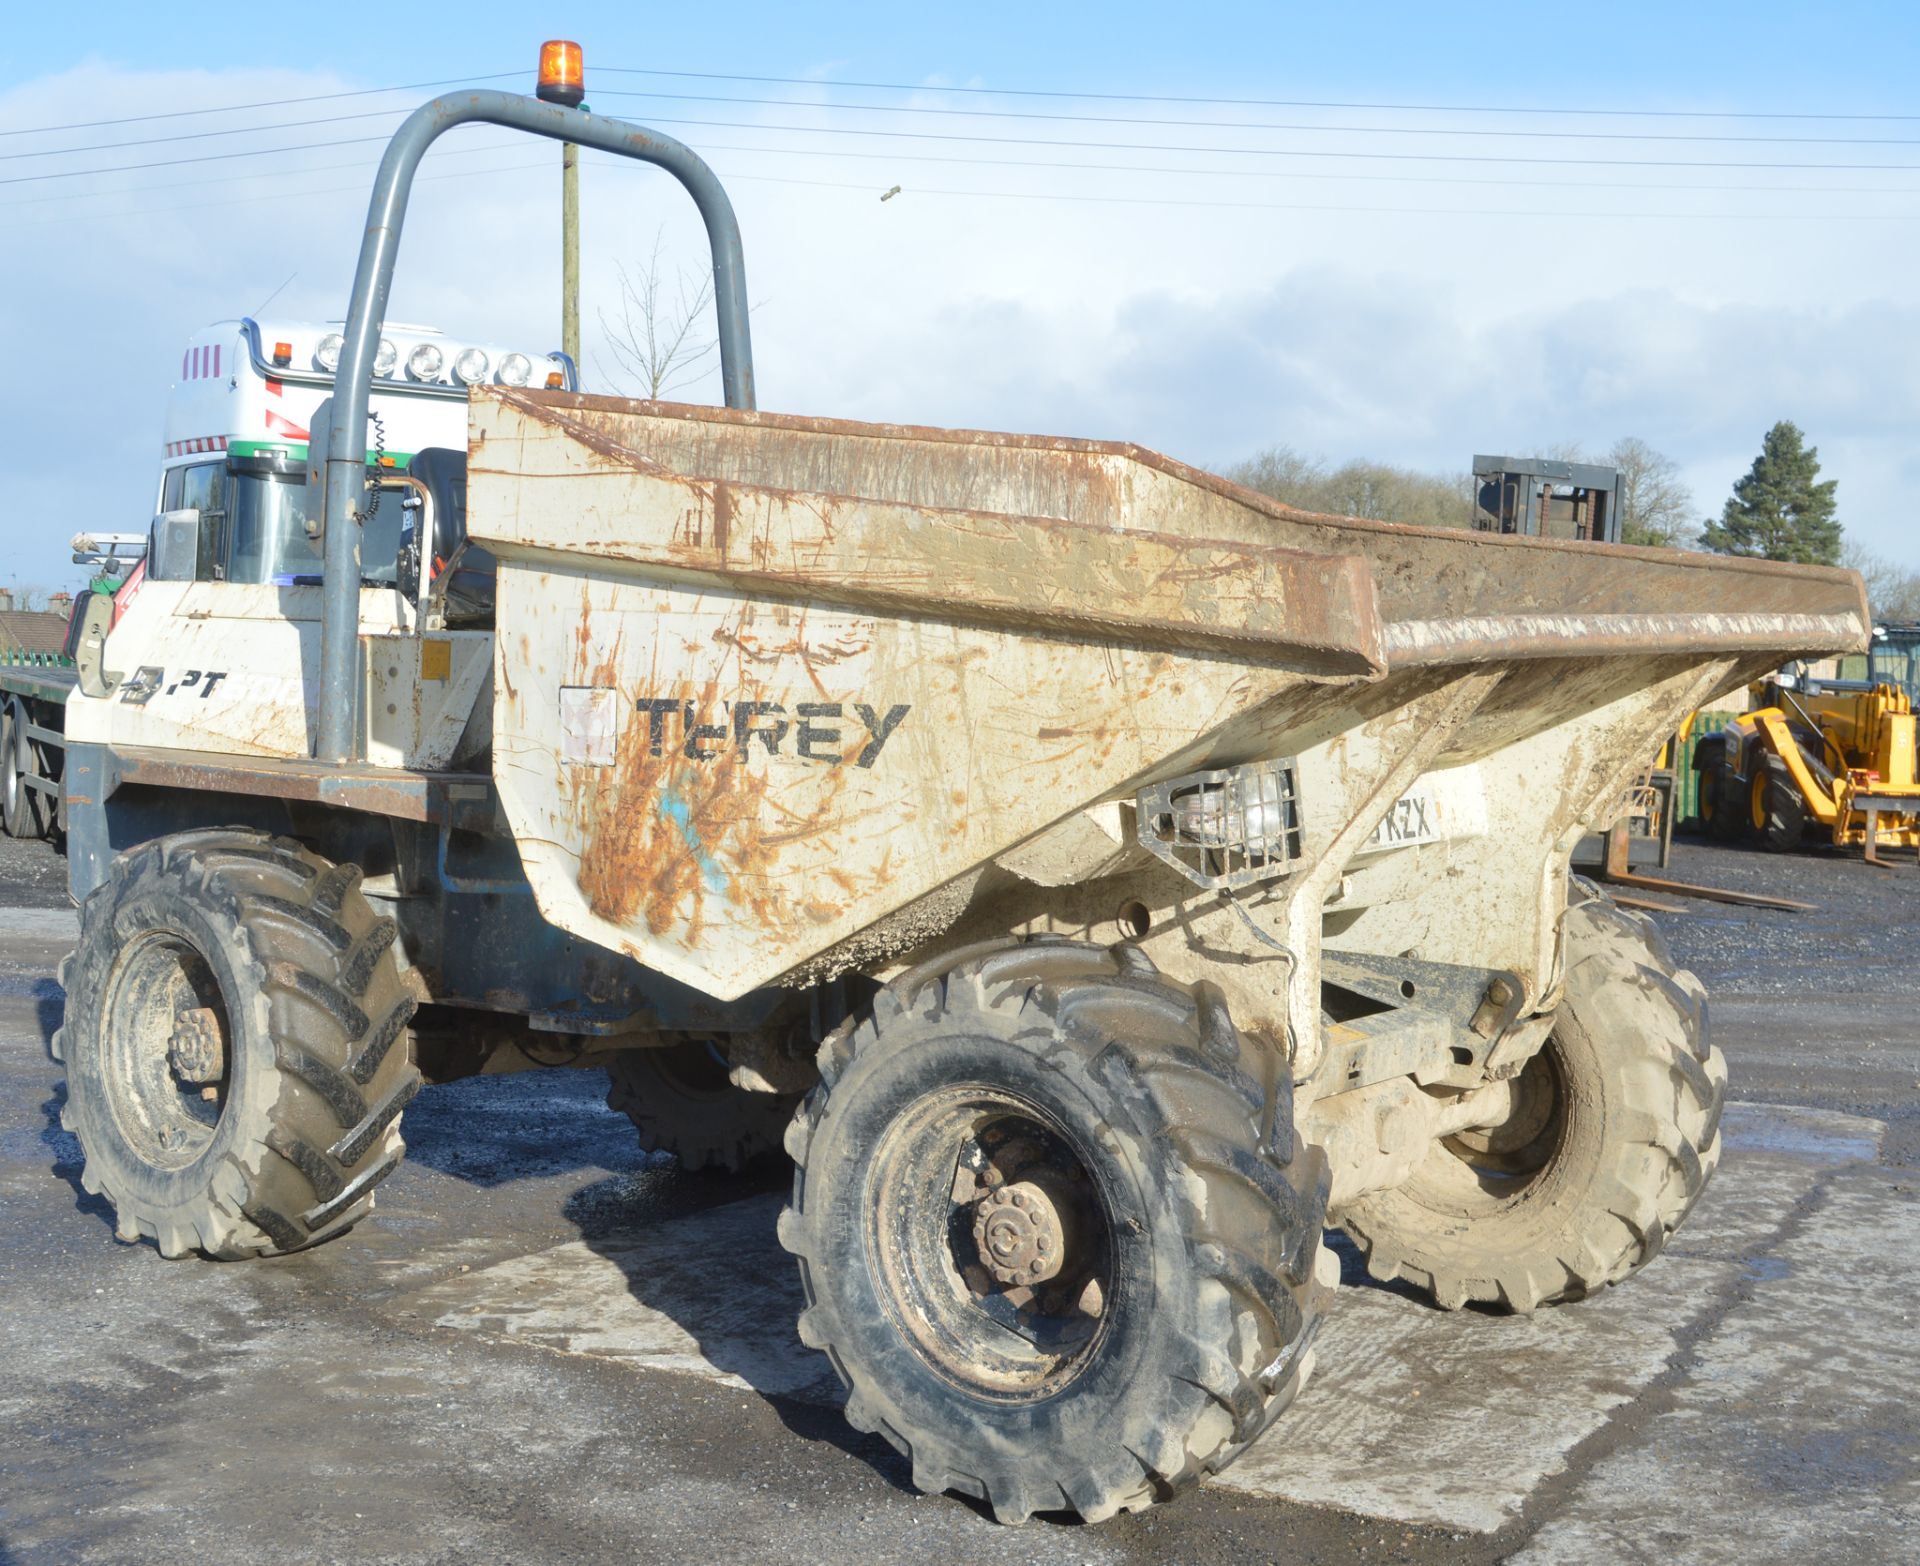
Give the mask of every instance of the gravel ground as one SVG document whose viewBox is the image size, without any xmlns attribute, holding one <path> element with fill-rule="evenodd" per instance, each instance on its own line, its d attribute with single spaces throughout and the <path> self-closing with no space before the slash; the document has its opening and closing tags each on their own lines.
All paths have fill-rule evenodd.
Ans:
<svg viewBox="0 0 1920 1566">
<path fill-rule="evenodd" d="M 1920 1167 L 1920 1084 L 1912 1064 L 1920 997 L 1920 867 L 1905 856 L 1893 869 L 1875 869 L 1858 857 L 1827 849 L 1781 854 L 1762 849 L 1684 841 L 1677 844 L 1667 876 L 1675 881 L 1792 898 L 1817 905 L 1809 912 L 1788 912 L 1661 896 L 1687 911 L 1656 916 L 1678 958 L 1706 982 L 1721 1036 L 1737 1035 L 1738 1047 L 1729 1046 L 1733 1097 L 1802 1104 L 1874 1117 L 1890 1123 L 1884 1158 L 1898 1168 Z"/>
<path fill-rule="evenodd" d="M 1920 951 L 1916 945 L 1916 926 L 1920 924 L 1920 868 L 1906 855 L 1891 870 L 1866 866 L 1860 856 L 1822 848 L 1782 855 L 1762 848 L 1681 841 L 1666 876 L 1676 881 L 1797 899 L 1817 905 L 1812 912 L 1794 913 L 1646 894 L 1649 898 L 1685 903 L 1685 914 L 1660 917 L 1678 956 L 1696 971 L 1714 993 L 1746 997 L 1799 996 L 1819 991 L 1920 995 Z"/>
<path fill-rule="evenodd" d="M 21 841 L 0 834 L 0 906 L 36 908 L 69 908 L 71 903 L 67 890 L 67 861 L 42 843 Z"/>
</svg>

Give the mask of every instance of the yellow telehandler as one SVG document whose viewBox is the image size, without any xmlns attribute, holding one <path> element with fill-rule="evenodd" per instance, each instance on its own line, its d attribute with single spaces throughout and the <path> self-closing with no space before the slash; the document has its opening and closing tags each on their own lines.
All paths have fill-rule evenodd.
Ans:
<svg viewBox="0 0 1920 1566">
<path fill-rule="evenodd" d="M 1794 667 L 1751 685 L 1753 707 L 1722 731 L 1699 741 L 1693 764 L 1700 773 L 1700 810 L 1710 834 L 1724 842 L 1756 837 L 1781 850 L 1797 847 L 1814 831 L 1840 847 L 1862 846 L 1866 862 L 1885 867 L 1881 847 L 1920 848 L 1920 770 L 1917 766 L 1913 683 L 1906 677 L 1920 648 L 1920 625 L 1876 626 L 1865 679 L 1818 679 Z"/>
</svg>

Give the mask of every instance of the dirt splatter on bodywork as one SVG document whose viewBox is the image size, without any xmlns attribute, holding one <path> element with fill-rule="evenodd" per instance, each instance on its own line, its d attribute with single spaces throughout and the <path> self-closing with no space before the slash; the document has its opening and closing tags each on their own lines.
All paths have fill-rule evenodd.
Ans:
<svg viewBox="0 0 1920 1566">
<path fill-rule="evenodd" d="M 796 970 L 1088 808 L 1170 776 L 1284 755 L 1298 759 L 1302 856 L 1287 884 L 1255 900 L 1298 949 L 1317 945 L 1320 910 L 1388 810 L 1425 774 L 1510 764 L 1533 807 L 1530 822 L 1478 806 L 1467 815 L 1508 838 L 1533 914 L 1466 882 L 1494 875 L 1493 854 L 1450 843 L 1453 886 L 1505 965 L 1537 977 L 1551 964 L 1552 906 L 1543 869 L 1568 833 L 1597 817 L 1678 714 L 1771 660 L 1855 644 L 1866 628 L 1857 578 L 1841 573 L 1307 516 L 1133 446 L 829 421 L 492 389 L 474 400 L 469 529 L 501 559 L 494 779 L 546 918 L 724 1000 Z M 569 761 L 560 690 L 586 687 L 617 727 L 608 761 Z M 1406 917 L 1438 931 L 1445 921 L 1408 892 Z M 1309 959 L 1293 983 L 1318 983 Z"/>
</svg>

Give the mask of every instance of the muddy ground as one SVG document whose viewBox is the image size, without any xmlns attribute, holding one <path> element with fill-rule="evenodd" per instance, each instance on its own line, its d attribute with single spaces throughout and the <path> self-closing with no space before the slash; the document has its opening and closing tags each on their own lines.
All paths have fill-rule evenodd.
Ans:
<svg viewBox="0 0 1920 1566">
<path fill-rule="evenodd" d="M 61 1006 L 54 965 L 72 938 L 57 859 L 43 846 L 0 845 L 0 1562 L 950 1561 L 1907 1562 L 1920 1558 L 1920 1210 L 1919 869 L 1877 873 L 1854 860 L 1682 845 L 1674 875 L 1809 899 L 1820 911 L 1795 916 L 1696 903 L 1662 921 L 1678 953 L 1712 986 L 1715 1025 L 1734 1072 L 1726 1162 L 1690 1228 L 1642 1276 L 1598 1300 L 1524 1319 L 1438 1313 L 1354 1276 L 1327 1325 L 1320 1372 L 1296 1408 L 1223 1480 L 1146 1515 L 1091 1528 L 1048 1521 L 999 1530 L 966 1501 L 915 1496 L 891 1451 L 842 1425 L 816 1359 L 792 1343 L 793 1281 L 769 1234 L 781 1176 L 694 1177 L 636 1151 L 627 1122 L 604 1109 L 601 1073 L 555 1072 L 430 1088 L 406 1114 L 409 1162 L 383 1189 L 375 1219 L 318 1252 L 266 1263 L 173 1262 L 114 1240 L 110 1215 L 80 1188 L 77 1145 L 58 1126 L 62 1078 L 43 1048 Z"/>
</svg>

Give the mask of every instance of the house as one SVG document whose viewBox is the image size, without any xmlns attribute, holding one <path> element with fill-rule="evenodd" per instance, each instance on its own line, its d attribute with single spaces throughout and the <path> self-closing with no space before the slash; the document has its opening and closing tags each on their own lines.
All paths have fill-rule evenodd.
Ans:
<svg viewBox="0 0 1920 1566">
<path fill-rule="evenodd" d="M 0 587 L 0 663 L 25 656 L 61 655 L 64 650 L 72 601 L 70 593 L 56 593 L 49 598 L 49 609 L 42 611 L 14 607 L 14 593 Z"/>
</svg>

